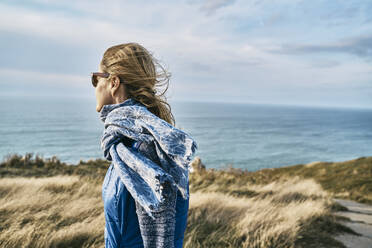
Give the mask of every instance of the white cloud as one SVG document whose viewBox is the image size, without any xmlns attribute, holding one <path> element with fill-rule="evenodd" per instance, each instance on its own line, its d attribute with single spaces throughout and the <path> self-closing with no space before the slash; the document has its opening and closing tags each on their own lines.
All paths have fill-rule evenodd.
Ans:
<svg viewBox="0 0 372 248">
<path fill-rule="evenodd" d="M 151 4 L 140 1 L 122 1 L 116 0 L 109 3 L 101 1 L 55 1 L 39 0 L 33 2 L 39 4 L 31 8 L 31 4 L 22 6 L 0 3 L 0 32 L 16 33 L 47 40 L 44 44 L 53 43 L 54 48 L 61 44 L 68 44 L 68 49 L 75 49 L 77 56 L 84 48 L 85 52 L 73 66 L 79 66 L 79 61 L 87 58 L 86 54 L 90 52 L 102 54 L 105 49 L 112 45 L 132 41 L 140 42 L 169 67 L 172 73 L 174 92 L 175 97 L 199 91 L 201 98 L 206 91 L 210 98 L 226 94 L 226 97 L 241 96 L 246 92 L 254 92 L 258 98 L 266 99 L 273 92 L 291 92 L 294 88 L 299 91 L 319 87 L 345 88 L 354 82 L 364 83 L 369 81 L 370 63 L 338 57 L 336 52 L 326 57 L 315 57 L 311 54 L 290 55 L 286 54 L 272 54 L 269 50 L 278 50 L 284 44 L 302 44 L 301 40 L 308 40 L 308 44 L 320 44 L 316 39 L 328 39 L 328 35 L 333 35 L 334 41 L 344 34 L 335 29 L 324 31 L 328 26 L 322 24 L 327 20 L 321 20 L 315 23 L 309 17 L 318 15 L 313 11 L 323 4 L 317 3 L 311 8 L 303 1 L 251 1 L 239 0 L 235 1 L 215 0 L 181 2 L 177 1 L 157 1 Z M 47 84 L 52 82 L 61 86 L 67 82 L 78 85 L 85 85 L 89 79 L 84 75 L 76 75 L 52 73 L 43 67 L 31 72 L 25 62 L 17 69 L 1 69 L 0 74 L 8 78 L 17 77 L 21 80 L 36 81 Z M 91 65 L 79 70 L 73 70 L 78 73 L 96 65 L 99 61 L 85 61 Z M 38 58 L 23 58 L 18 54 L 20 60 L 28 62 Z M 49 53 L 47 46 L 36 50 Z M 66 66 L 73 63 L 65 60 Z M 7 48 L 3 47 L 3 53 L 7 53 Z M 59 71 L 59 68 L 52 68 L 52 71 Z M 64 71 L 71 72 L 67 66 Z M 28 53 L 19 53 L 26 57 Z M 62 66 L 56 62 L 55 67 Z M 363 30 L 369 30 L 367 26 Z"/>
<path fill-rule="evenodd" d="M 26 70 L 12 69 L 4 68 L 0 68 L 0 73 L 3 79 L 1 80 L 0 85 L 6 83 L 9 79 L 13 78 L 17 78 L 17 81 L 22 81 L 26 83 L 33 84 L 33 83 L 50 85 L 51 84 L 60 84 L 68 86 L 76 86 L 89 83 L 90 82 L 89 75 L 83 76 L 63 74 L 49 73 L 34 71 Z"/>
<path fill-rule="evenodd" d="M 42 13 L 28 9 L 4 5 L 0 8 L 5 12 L 0 17 L 0 30 L 9 31 L 44 37 L 55 42 L 73 44 L 77 46 L 88 46 L 100 48 L 105 46 L 105 48 L 118 42 L 136 41 L 143 44 L 151 50 L 155 51 L 155 54 L 163 57 L 177 68 L 184 66 L 198 70 L 194 65 L 199 64 L 202 71 L 197 71 L 194 73 L 203 73 L 203 68 L 209 67 L 213 70 L 217 70 L 221 72 L 228 67 L 225 65 L 234 65 L 235 67 L 252 65 L 253 66 L 264 61 L 264 54 L 260 52 L 258 48 L 251 45 L 244 44 L 245 48 L 243 50 L 234 43 L 224 43 L 225 35 L 194 35 L 192 30 L 197 29 L 197 20 L 200 19 L 207 23 L 209 22 L 201 13 L 193 15 L 191 11 L 187 19 L 183 18 L 176 18 L 177 15 L 181 17 L 181 12 L 188 8 L 195 8 L 188 5 L 178 7 L 169 13 L 178 21 L 167 20 L 168 25 L 161 27 L 139 29 L 135 26 L 127 25 L 126 21 L 132 22 L 133 14 L 124 17 L 120 23 L 111 21 L 77 17 L 72 16 L 67 18 L 60 13 Z M 100 6 L 81 5 L 81 2 L 78 9 L 93 13 L 98 10 Z M 146 16 L 146 12 L 150 9 L 144 8 L 142 15 Z M 128 13 L 137 13 L 139 9 L 136 10 Z M 247 46 L 250 46 L 250 51 L 245 50 Z M 213 26 L 213 21 L 211 21 L 209 26 Z M 140 23 L 142 18 L 137 18 Z M 156 16 L 152 19 L 156 22 Z M 18 21 L 12 22 L 13 18 Z M 129 8 L 134 8 L 131 4 Z M 157 9 L 162 9 L 159 5 Z M 102 12 L 107 14 L 107 10 Z M 194 19 L 194 23 L 189 21 Z"/>
<path fill-rule="evenodd" d="M 236 1 L 234 0 L 204 0 L 200 9 L 201 10 L 206 12 L 208 16 L 215 13 L 217 9 L 233 4 Z"/>
</svg>

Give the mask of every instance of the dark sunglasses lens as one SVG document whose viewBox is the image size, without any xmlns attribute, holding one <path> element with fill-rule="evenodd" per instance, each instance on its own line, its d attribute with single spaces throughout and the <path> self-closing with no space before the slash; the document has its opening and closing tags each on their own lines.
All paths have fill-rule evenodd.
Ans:
<svg viewBox="0 0 372 248">
<path fill-rule="evenodd" d="M 96 76 L 94 75 L 91 76 L 92 85 L 95 87 L 97 86 Z"/>
</svg>

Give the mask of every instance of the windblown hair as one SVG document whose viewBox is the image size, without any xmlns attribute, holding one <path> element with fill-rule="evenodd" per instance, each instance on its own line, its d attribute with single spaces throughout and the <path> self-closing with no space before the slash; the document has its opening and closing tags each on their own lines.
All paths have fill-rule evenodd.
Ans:
<svg viewBox="0 0 372 248">
<path fill-rule="evenodd" d="M 113 46 L 106 50 L 101 61 L 101 67 L 103 71 L 110 73 L 109 81 L 114 76 L 118 76 L 121 82 L 125 86 L 127 98 L 132 98 L 140 102 L 146 106 L 148 110 L 160 118 L 175 126 L 175 119 L 171 111 L 171 106 L 168 104 L 164 95 L 169 86 L 169 80 L 171 75 L 150 52 L 138 43 L 126 43 Z M 160 86 L 163 86 L 166 85 L 165 90 L 159 94 Z"/>
</svg>

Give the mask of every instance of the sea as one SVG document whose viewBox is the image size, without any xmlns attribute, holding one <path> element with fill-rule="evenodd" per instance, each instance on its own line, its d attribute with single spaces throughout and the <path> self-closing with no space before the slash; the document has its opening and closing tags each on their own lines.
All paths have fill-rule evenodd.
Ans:
<svg viewBox="0 0 372 248">
<path fill-rule="evenodd" d="M 264 168 L 274 168 L 317 161 L 335 162 L 355 159 L 361 157 L 372 156 L 372 109 L 296 106 L 271 104 L 204 102 L 191 102 L 169 101 L 176 120 L 176 126 L 191 135 L 197 143 L 198 148 L 195 154 L 207 168 L 222 168 L 233 167 L 254 171 Z M 0 157 L 3 161 L 13 154 L 24 155 L 29 152 L 47 159 L 55 155 L 63 162 L 71 165 L 76 164 L 81 160 L 85 161 L 98 158 L 104 159 L 100 145 L 100 141 L 104 126 L 96 109 L 95 98 L 62 97 L 54 96 L 1 96 L 0 101 Z"/>
</svg>

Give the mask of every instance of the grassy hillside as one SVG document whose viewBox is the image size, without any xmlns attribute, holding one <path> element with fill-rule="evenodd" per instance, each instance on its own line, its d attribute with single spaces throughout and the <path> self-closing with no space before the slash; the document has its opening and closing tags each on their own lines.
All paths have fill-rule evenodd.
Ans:
<svg viewBox="0 0 372 248">
<path fill-rule="evenodd" d="M 266 184 L 279 179 L 293 178 L 295 176 L 306 179 L 311 178 L 321 185 L 324 190 L 334 197 L 354 200 L 361 203 L 372 204 L 372 157 L 359 157 L 361 158 L 340 162 L 315 162 L 307 164 L 302 164 L 270 169 L 263 169 L 253 172 L 230 167 L 222 170 L 209 169 L 199 177 L 194 175 L 191 178 L 194 190 L 204 190 L 202 191 L 214 190 L 238 196 L 247 196 L 255 194 L 247 184 Z"/>
<path fill-rule="evenodd" d="M 208 169 L 190 174 L 190 207 L 184 243 L 184 247 L 345 247 L 333 238 L 336 233 L 353 231 L 336 222 L 343 217 L 333 216 L 332 211 L 343 208 L 331 200 L 335 195 L 364 202 L 371 202 L 371 180 L 372 157 L 338 163 L 316 163 L 250 172 L 232 168 L 221 170 Z M 101 199 L 101 187 L 109 162 L 101 160 L 82 161 L 77 165 L 72 166 L 60 162 L 56 157 L 45 159 L 27 153 L 24 157 L 17 155 L 8 156 L 0 165 L 0 247 L 102 247 L 104 226 L 103 203 Z"/>
</svg>

